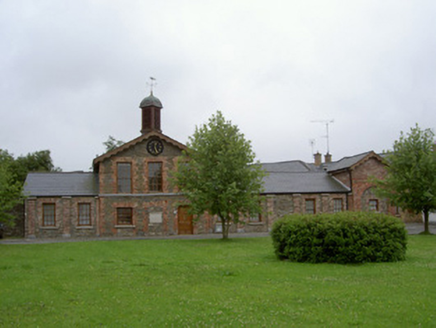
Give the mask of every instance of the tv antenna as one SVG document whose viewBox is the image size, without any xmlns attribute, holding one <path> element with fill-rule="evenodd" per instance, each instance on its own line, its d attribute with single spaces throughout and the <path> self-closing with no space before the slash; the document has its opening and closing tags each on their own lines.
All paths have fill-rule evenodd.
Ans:
<svg viewBox="0 0 436 328">
<path fill-rule="evenodd" d="M 147 85 L 150 86 L 150 93 L 153 94 L 153 89 L 157 84 L 156 79 L 154 77 L 150 77 L 150 82 L 147 82 Z"/>
<path fill-rule="evenodd" d="M 327 142 L 327 154 L 329 154 L 329 124 L 334 123 L 334 120 L 313 120 L 312 123 L 320 123 L 325 124 L 326 128 L 326 135 L 322 137 L 325 137 Z"/>
<path fill-rule="evenodd" d="M 314 139 L 309 139 L 309 143 L 310 141 L 312 156 L 314 153 L 314 149 L 316 142 L 316 140 Z"/>
</svg>

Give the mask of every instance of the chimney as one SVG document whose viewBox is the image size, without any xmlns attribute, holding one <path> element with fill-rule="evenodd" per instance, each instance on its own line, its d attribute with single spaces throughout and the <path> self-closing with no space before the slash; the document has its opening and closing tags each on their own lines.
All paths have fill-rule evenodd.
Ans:
<svg viewBox="0 0 436 328">
<path fill-rule="evenodd" d="M 331 163 L 332 159 L 332 155 L 328 153 L 326 154 L 325 155 L 325 163 Z"/>
<path fill-rule="evenodd" d="M 318 152 L 315 154 L 314 155 L 315 165 L 318 166 L 320 166 L 322 161 L 322 155 Z"/>
</svg>

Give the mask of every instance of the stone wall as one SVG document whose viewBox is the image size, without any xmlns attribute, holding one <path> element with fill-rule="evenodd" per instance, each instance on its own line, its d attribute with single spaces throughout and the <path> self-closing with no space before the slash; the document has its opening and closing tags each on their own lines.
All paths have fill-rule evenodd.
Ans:
<svg viewBox="0 0 436 328">
<path fill-rule="evenodd" d="M 94 197 L 42 197 L 38 198 L 30 197 L 25 202 L 27 219 L 26 217 L 25 237 L 32 238 L 79 237 L 88 237 L 97 235 L 97 228 L 98 198 Z M 79 225 L 78 214 L 79 203 L 86 203 L 90 204 L 90 209 L 91 225 L 83 226 Z M 55 226 L 43 226 L 43 204 L 55 204 Z"/>
<path fill-rule="evenodd" d="M 161 195 L 143 195 L 137 196 L 133 195 L 119 196 L 101 196 L 100 200 L 101 208 L 99 220 L 99 231 L 102 236 L 138 236 L 161 235 L 173 235 L 177 234 L 178 228 L 178 207 L 185 202 L 184 198 L 179 195 L 173 195 L 163 194 Z M 117 225 L 117 208 L 124 207 L 132 208 L 132 225 Z"/>
<path fill-rule="evenodd" d="M 317 194 L 273 194 L 267 195 L 264 201 L 263 206 L 262 221 L 265 225 L 257 229 L 260 231 L 270 231 L 275 221 L 283 216 L 293 214 L 305 214 L 306 209 L 305 204 L 306 200 L 313 200 L 315 203 L 315 213 L 333 213 L 334 209 L 334 199 L 342 199 L 343 210 L 346 210 L 347 195 L 343 193 L 334 194 L 320 193 Z"/>
<path fill-rule="evenodd" d="M 148 175 L 148 163 L 157 162 L 162 163 L 162 169 L 163 193 L 170 193 L 176 191 L 170 182 L 170 174 L 175 168 L 177 159 L 181 154 L 181 150 L 170 144 L 164 143 L 164 152 L 158 156 L 151 156 L 146 149 L 146 140 L 126 150 L 121 153 L 101 162 L 99 166 L 99 182 L 100 194 L 117 194 L 117 163 L 127 162 L 132 164 L 132 194 L 146 194 L 150 192 L 147 179 Z"/>
</svg>

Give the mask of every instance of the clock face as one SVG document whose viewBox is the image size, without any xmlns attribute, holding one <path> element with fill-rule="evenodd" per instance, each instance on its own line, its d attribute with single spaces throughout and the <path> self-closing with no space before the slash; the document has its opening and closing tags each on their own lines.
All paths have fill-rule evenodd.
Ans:
<svg viewBox="0 0 436 328">
<path fill-rule="evenodd" d="M 151 139 L 147 144 L 147 151 L 152 155 L 156 156 L 162 153 L 164 148 L 162 141 L 158 139 Z"/>
</svg>

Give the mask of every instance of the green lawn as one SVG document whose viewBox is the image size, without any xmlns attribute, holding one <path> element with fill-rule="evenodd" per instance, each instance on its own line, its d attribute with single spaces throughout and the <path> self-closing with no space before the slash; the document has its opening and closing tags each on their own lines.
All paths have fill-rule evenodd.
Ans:
<svg viewBox="0 0 436 328">
<path fill-rule="evenodd" d="M 109 241 L 22 245 L 0 245 L 0 327 L 143 327 L 147 326 L 180 327 L 228 326 L 235 327 L 305 327 L 310 326 L 333 327 L 434 327 L 436 320 L 436 236 L 410 236 L 407 257 L 405 262 L 360 265 L 302 264 L 279 261 L 274 257 L 271 238 L 220 240 L 157 240 Z"/>
</svg>

